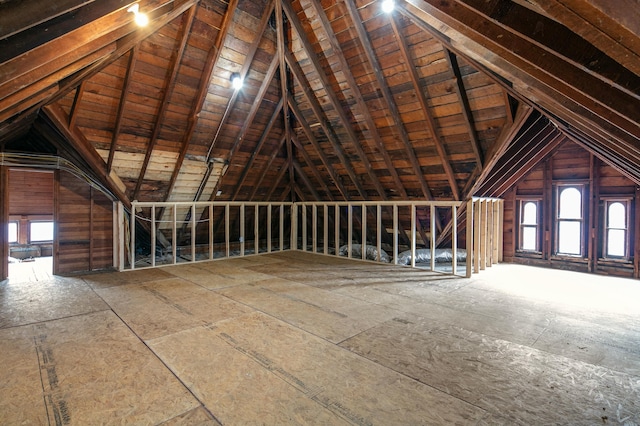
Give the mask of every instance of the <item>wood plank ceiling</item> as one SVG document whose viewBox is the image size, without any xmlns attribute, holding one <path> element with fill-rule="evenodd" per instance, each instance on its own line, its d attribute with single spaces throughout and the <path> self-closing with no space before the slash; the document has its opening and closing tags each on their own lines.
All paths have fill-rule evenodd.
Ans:
<svg viewBox="0 0 640 426">
<path fill-rule="evenodd" d="M 378 0 L 141 0 L 138 7 L 152 18 L 147 28 L 137 28 L 127 10 L 133 3 L 119 0 L 64 0 L 44 7 L 35 0 L 0 0 L 0 139 L 4 150 L 16 150 L 44 137 L 64 152 L 75 152 L 117 199 L 124 201 L 265 200 L 324 200 L 465 199 L 472 195 L 499 195 L 564 139 L 574 140 L 640 184 L 640 20 L 622 16 L 623 7 L 607 6 L 603 0 L 397 0 L 394 13 L 383 14 Z M 242 90 L 234 90 L 229 79 L 234 72 L 245 78 Z"/>
</svg>

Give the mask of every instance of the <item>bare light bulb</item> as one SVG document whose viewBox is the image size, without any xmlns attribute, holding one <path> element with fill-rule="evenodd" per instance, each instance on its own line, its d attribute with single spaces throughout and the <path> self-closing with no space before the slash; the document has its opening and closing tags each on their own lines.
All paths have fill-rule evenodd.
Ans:
<svg viewBox="0 0 640 426">
<path fill-rule="evenodd" d="M 395 6 L 395 4 L 394 0 L 383 0 L 382 3 L 381 8 L 384 13 L 390 13 L 394 10 Z"/>
<path fill-rule="evenodd" d="M 134 21 L 138 26 L 143 27 L 147 25 L 149 21 L 149 20 L 146 14 L 139 12 L 139 4 L 138 5 L 137 3 L 133 5 L 126 11 L 134 14 Z"/>
</svg>

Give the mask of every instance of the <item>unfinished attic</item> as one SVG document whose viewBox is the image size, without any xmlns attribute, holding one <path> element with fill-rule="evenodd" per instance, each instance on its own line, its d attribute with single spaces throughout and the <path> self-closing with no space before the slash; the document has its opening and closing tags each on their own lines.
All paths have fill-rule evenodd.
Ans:
<svg viewBox="0 0 640 426">
<path fill-rule="evenodd" d="M 639 422 L 638 387 L 618 384 L 638 382 L 637 334 L 629 337 L 638 312 L 623 309 L 624 321 L 606 324 L 609 313 L 582 312 L 556 329 L 536 323 L 544 309 L 521 319 L 509 309 L 535 309 L 510 292 L 508 274 L 540 276 L 554 284 L 584 272 L 585 282 L 632 288 L 629 301 L 640 276 L 640 43 L 640 5 L 637 0 L 149 0 L 60 0 L 0 0 L 0 280 L 0 345 L 7 347 L 5 364 L 28 362 L 27 352 L 67 354 L 53 342 L 58 322 L 92 317 L 69 333 L 89 340 L 111 327 L 132 331 L 128 355 L 149 350 L 163 363 L 162 384 L 144 388 L 168 390 L 128 420 L 151 425 L 178 419 L 209 424 L 241 424 L 253 421 L 239 415 L 261 393 L 206 394 L 198 373 L 179 367 L 177 347 L 220 356 L 221 365 L 241 353 L 267 370 L 255 389 L 281 389 L 263 377 L 273 375 L 304 394 L 304 403 L 274 405 L 264 423 L 437 424 L 529 424 L 614 422 L 614 414 L 583 390 L 524 398 L 532 388 L 526 380 L 506 389 L 495 383 L 553 366 L 543 380 L 571 388 L 566 378 L 580 369 L 580 384 L 593 377 L 613 377 L 611 400 L 618 404 L 617 419 Z M 92 423 L 109 405 L 81 406 L 76 394 L 60 392 L 55 374 L 72 366 L 38 358 L 34 375 L 42 382 L 38 401 L 14 396 L 21 376 L 9 369 L 0 384 L 0 420 L 55 424 Z M 439 367 L 444 377 L 426 375 L 423 348 L 482 347 L 490 335 L 489 353 L 502 353 L 505 367 L 487 387 L 496 394 L 461 383 L 449 388 L 449 377 L 466 377 L 466 357 Z M 292 372 L 290 361 L 239 338 L 240 331 L 263 330 L 266 340 L 284 335 L 303 360 L 315 359 L 299 345 L 302 340 L 340 366 L 314 388 L 305 372 Z M 340 401 L 352 388 L 337 385 L 351 371 L 363 371 L 364 383 L 409 417 L 393 417 L 383 403 Z M 477 301 L 453 294 L 470 283 L 489 286 L 498 296 Z M 531 415 L 533 401 L 562 401 L 568 412 Z M 216 332 L 216 343 L 205 349 L 180 333 Z M 27 300 L 65 300 L 63 309 L 29 311 Z M 431 319 L 456 340 L 429 346 Z M 354 355 L 395 372 L 369 376 Z M 283 279 L 311 289 L 317 299 L 287 292 Z M 182 302 L 195 295 L 220 304 L 189 310 Z M 200 286 L 179 297 L 163 284 L 186 285 Z M 213 396 L 249 398 L 230 409 Z M 604 337 L 610 325 L 614 337 L 604 343 L 588 333 L 590 326 Z M 32 417 L 2 417 L 44 404 Z M 491 382 L 480 368 L 469 376 L 472 383 Z M 120 356 L 105 344 L 98 360 Z M 398 379 L 394 393 L 386 393 L 377 386 Z M 574 341 L 571 320 L 587 329 Z M 599 342 L 595 353 L 583 354 L 584 342 Z M 424 401 L 427 386 L 445 394 Z M 43 260 L 48 270 L 41 275 L 30 267 Z M 443 411 L 418 411 L 445 401 Z M 170 370 L 181 384 L 175 389 L 165 373 Z M 550 316 L 565 318 L 554 304 Z M 150 412 L 165 403 L 168 413 Z M 531 349 L 539 358 L 523 361 Z M 148 324 L 137 313 L 150 311 Z M 320 285 L 324 273 L 335 281 Z M 571 303 L 581 288 L 571 287 Z M 134 289 L 125 297 L 117 287 Z M 21 267 L 30 274 L 22 284 Z M 248 323 L 232 327 L 240 316 Z"/>
</svg>

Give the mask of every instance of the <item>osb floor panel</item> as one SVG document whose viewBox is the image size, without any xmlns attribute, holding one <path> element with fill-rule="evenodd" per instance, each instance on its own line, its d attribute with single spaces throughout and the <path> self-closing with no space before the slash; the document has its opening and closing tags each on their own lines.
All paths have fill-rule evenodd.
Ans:
<svg viewBox="0 0 640 426">
<path fill-rule="evenodd" d="M 380 265 L 301 252 L 285 252 L 127 272 L 96 274 L 70 278 L 55 277 L 37 282 L 2 282 L 0 290 L 0 424 L 88 425 L 93 424 L 227 425 L 264 424 L 441 425 L 640 424 L 640 281 L 499 264 L 470 279 L 456 278 L 410 268 Z"/>
</svg>

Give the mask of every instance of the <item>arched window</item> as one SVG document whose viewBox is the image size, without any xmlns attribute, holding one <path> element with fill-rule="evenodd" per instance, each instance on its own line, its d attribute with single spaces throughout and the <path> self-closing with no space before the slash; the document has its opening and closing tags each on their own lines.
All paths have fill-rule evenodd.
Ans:
<svg viewBox="0 0 640 426">
<path fill-rule="evenodd" d="M 605 208 L 606 226 L 604 249 L 605 257 L 609 257 L 624 258 L 628 257 L 628 232 L 627 227 L 629 204 L 629 200 L 606 200 L 604 204 Z"/>
<path fill-rule="evenodd" d="M 583 227 L 582 186 L 559 186 L 557 189 L 557 205 L 556 254 L 579 256 L 583 256 Z"/>
<path fill-rule="evenodd" d="M 519 249 L 523 251 L 539 251 L 539 240 L 538 207 L 539 200 L 520 200 L 520 222 L 519 245 Z"/>
</svg>

